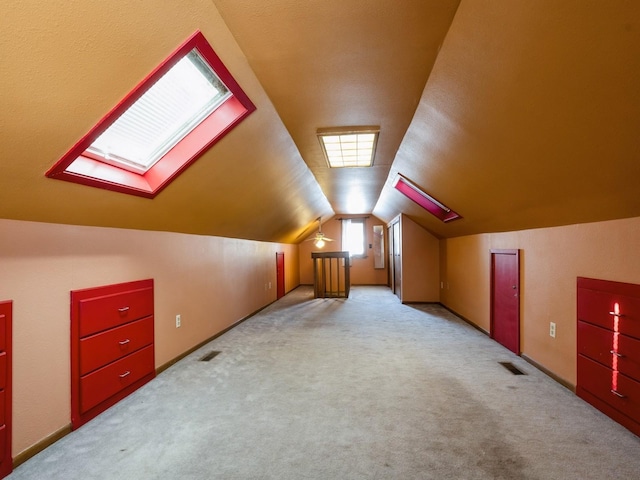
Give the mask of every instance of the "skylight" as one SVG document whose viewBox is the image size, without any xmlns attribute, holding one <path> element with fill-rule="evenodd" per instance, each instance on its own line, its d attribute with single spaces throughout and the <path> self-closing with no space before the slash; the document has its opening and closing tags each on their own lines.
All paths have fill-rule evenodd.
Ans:
<svg viewBox="0 0 640 480">
<path fill-rule="evenodd" d="M 48 177 L 150 198 L 154 197 L 192 163 L 256 109 L 201 33 L 196 32 L 140 83 L 46 173 Z"/>
<path fill-rule="evenodd" d="M 318 136 L 324 153 L 330 168 L 368 167 L 372 166 L 374 158 L 378 134 L 378 130 L 367 127 L 355 127 L 350 129 L 334 131 L 328 130 L 318 131 Z"/>
<path fill-rule="evenodd" d="M 209 115 L 230 95 L 229 91 L 194 48 L 180 60 L 134 103 L 88 147 L 86 153 L 106 162 L 135 172 L 144 173 Z"/>
<path fill-rule="evenodd" d="M 461 218 L 459 214 L 449 208 L 424 191 L 415 184 L 402 175 L 398 173 L 396 179 L 394 180 L 393 187 L 410 199 L 435 216 L 445 223 Z"/>
</svg>

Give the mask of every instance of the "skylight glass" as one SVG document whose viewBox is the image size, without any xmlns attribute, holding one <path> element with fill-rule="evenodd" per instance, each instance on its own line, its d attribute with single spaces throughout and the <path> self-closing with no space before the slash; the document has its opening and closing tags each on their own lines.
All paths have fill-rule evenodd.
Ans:
<svg viewBox="0 0 640 480">
<path fill-rule="evenodd" d="M 330 168 L 364 167 L 370 167 L 373 163 L 378 132 L 368 131 L 359 132 L 357 131 L 351 131 L 342 133 L 318 133 L 321 143 Z"/>
<path fill-rule="evenodd" d="M 195 48 L 181 59 L 135 102 L 87 148 L 85 155 L 137 173 L 145 173 L 161 158 L 208 116 L 231 95 L 229 91 Z"/>
</svg>

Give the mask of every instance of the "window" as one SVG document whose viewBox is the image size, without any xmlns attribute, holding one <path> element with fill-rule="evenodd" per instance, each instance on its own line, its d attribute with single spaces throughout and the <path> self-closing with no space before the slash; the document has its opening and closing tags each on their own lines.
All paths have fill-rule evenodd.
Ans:
<svg viewBox="0 0 640 480">
<path fill-rule="evenodd" d="M 342 129 L 323 129 L 318 131 L 318 136 L 326 159 L 330 168 L 367 167 L 372 167 L 377 142 L 378 132 L 378 127 L 346 127 Z"/>
<path fill-rule="evenodd" d="M 200 32 L 196 32 L 141 83 L 60 160 L 46 175 L 50 177 L 150 198 L 154 197 L 178 175 L 254 110 L 254 106 L 223 64 Z"/>
<path fill-rule="evenodd" d="M 354 219 L 342 219 L 342 250 L 349 252 L 350 257 L 356 256 L 363 257 L 365 254 L 365 218 L 356 218 Z"/>
<path fill-rule="evenodd" d="M 438 218 L 445 223 L 462 218 L 459 214 L 449 208 L 424 191 L 415 184 L 400 174 L 398 174 L 392 186 L 407 197 Z"/>
</svg>

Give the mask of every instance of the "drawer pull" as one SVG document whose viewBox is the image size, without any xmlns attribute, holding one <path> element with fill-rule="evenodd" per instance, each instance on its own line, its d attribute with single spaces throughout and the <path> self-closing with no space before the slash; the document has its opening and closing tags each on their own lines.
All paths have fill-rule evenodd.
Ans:
<svg viewBox="0 0 640 480">
<path fill-rule="evenodd" d="M 5 315 L 4 314 L 0 314 L 0 320 L 5 318 Z"/>
<path fill-rule="evenodd" d="M 611 350 L 610 353 L 620 358 L 624 357 L 624 355 L 617 352 L 613 350 Z"/>
<path fill-rule="evenodd" d="M 131 307 L 128 306 L 124 307 L 118 308 L 118 311 L 121 313 L 123 313 L 129 310 L 130 308 Z"/>
<path fill-rule="evenodd" d="M 117 342 L 119 343 L 119 345 L 123 346 L 131 342 L 129 341 L 131 340 L 127 339 L 125 340 Z"/>
<path fill-rule="evenodd" d="M 616 317 L 623 317 L 624 315 L 622 314 L 611 311 L 610 310 L 609 314 Z"/>
<path fill-rule="evenodd" d="M 612 393 L 620 398 L 626 398 L 626 396 L 620 393 L 615 390 L 612 389 L 611 392 Z"/>
<path fill-rule="evenodd" d="M 131 372 L 130 371 L 126 371 L 125 373 L 119 375 L 120 378 L 124 378 L 130 375 Z"/>
</svg>

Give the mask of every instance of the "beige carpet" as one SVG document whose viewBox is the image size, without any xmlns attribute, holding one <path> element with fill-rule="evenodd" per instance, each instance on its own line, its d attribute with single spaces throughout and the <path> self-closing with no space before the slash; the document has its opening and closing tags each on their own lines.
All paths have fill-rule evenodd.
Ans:
<svg viewBox="0 0 640 480">
<path fill-rule="evenodd" d="M 388 289 L 380 287 L 354 287 L 350 299 L 312 299 L 312 289 L 303 286 L 177 364 L 119 404 L 16 469 L 9 479 L 532 479 L 640 479 L 640 439 L 589 406 L 572 393 L 437 305 L 403 306 Z M 498 362 L 511 362 L 527 375 L 513 375 Z M 222 352 L 208 363 L 198 360 L 212 350 Z"/>
</svg>

